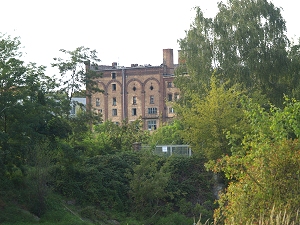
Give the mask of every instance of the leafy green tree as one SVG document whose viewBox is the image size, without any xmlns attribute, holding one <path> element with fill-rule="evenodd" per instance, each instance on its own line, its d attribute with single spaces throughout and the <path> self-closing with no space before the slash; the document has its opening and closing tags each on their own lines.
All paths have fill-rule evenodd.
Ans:
<svg viewBox="0 0 300 225">
<path fill-rule="evenodd" d="M 54 177 L 54 187 L 55 191 L 65 196 L 73 198 L 82 205 L 95 206 L 101 210 L 125 212 L 129 212 L 130 210 L 131 201 L 128 197 L 128 192 L 130 188 L 127 173 L 132 173 L 133 169 L 132 168 L 134 164 L 138 163 L 138 158 L 136 154 L 132 152 L 124 152 L 116 154 L 98 155 L 82 158 L 70 167 L 70 164 L 56 164 L 51 173 Z M 69 160 L 73 151 L 68 151 L 70 152 L 65 151 L 65 160 Z"/>
<path fill-rule="evenodd" d="M 115 153 L 117 151 L 125 151 L 132 150 L 133 144 L 137 142 L 140 143 L 147 143 L 149 136 L 149 132 L 142 129 L 142 124 L 141 120 L 137 120 L 129 123 L 126 119 L 119 125 L 115 124 L 111 121 L 107 121 L 102 124 L 99 124 L 94 127 L 93 137 L 97 139 L 98 141 L 103 142 L 104 145 L 108 146 L 107 143 L 110 143 L 109 148 L 105 152 Z"/>
<path fill-rule="evenodd" d="M 177 109 L 180 118 L 184 128 L 181 132 L 181 135 L 185 142 L 189 143 L 192 146 L 193 152 L 204 154 L 209 159 L 216 159 L 223 156 L 221 155 L 231 154 L 230 144 L 226 137 L 228 132 L 235 135 L 235 142 L 240 142 L 244 133 L 247 129 L 247 123 L 245 120 L 243 110 L 241 106 L 240 101 L 243 95 L 239 90 L 239 86 L 232 87 L 228 89 L 226 88 L 226 84 L 220 84 L 213 76 L 210 86 L 210 88 L 207 92 L 207 96 L 202 99 L 200 98 L 198 93 L 191 94 L 191 101 L 193 104 L 190 108 L 178 106 Z"/>
<path fill-rule="evenodd" d="M 217 172 L 223 171 L 230 182 L 228 187 L 225 193 L 221 195 L 219 202 L 220 207 L 215 214 L 215 218 L 228 224 L 232 222 L 245 224 L 251 221 L 258 222 L 259 218 L 268 215 L 274 206 L 276 213 L 285 211 L 293 217 L 298 209 L 300 200 L 298 196 L 300 192 L 299 171 L 300 165 L 299 126 L 300 113 L 299 115 L 300 103 L 293 100 L 286 103 L 284 109 L 280 109 L 272 106 L 270 111 L 266 111 L 257 104 L 247 102 L 247 117 L 249 118 L 251 129 L 244 137 L 241 145 L 234 146 L 232 156 L 226 156 L 209 164 L 210 168 Z"/>
<path fill-rule="evenodd" d="M 47 123 L 53 118 L 52 108 L 54 100 L 50 98 L 46 98 L 47 93 L 50 93 L 52 89 L 56 87 L 55 82 L 50 78 L 44 75 L 45 67 L 41 66 L 37 66 L 33 63 L 26 65 L 21 61 L 20 42 L 18 38 L 12 38 L 9 36 L 1 35 L 0 42 L 0 106 L 1 110 L 0 115 L 1 118 L 0 125 L 1 158 L 2 164 L 5 168 L 1 170 L 7 174 L 13 173 L 13 168 L 18 168 L 22 169 L 22 165 L 29 160 L 29 153 L 34 147 L 38 143 L 42 142 L 47 139 L 48 131 Z"/>
<path fill-rule="evenodd" d="M 130 182 L 130 195 L 133 199 L 134 203 L 134 211 L 139 212 L 144 216 L 152 216 L 156 214 L 163 207 L 159 204 L 165 201 L 169 194 L 166 190 L 166 188 L 170 179 L 170 174 L 167 170 L 167 164 L 162 163 L 160 158 L 156 157 L 148 153 L 144 153 L 140 160 L 140 164 L 136 165 L 133 169 L 133 175 L 129 174 Z"/>
<path fill-rule="evenodd" d="M 68 115 L 69 113 L 71 100 L 73 96 L 82 91 L 82 89 L 86 89 L 88 95 L 94 92 L 101 91 L 98 87 L 97 83 L 93 80 L 101 75 L 92 70 L 87 70 L 86 67 L 88 65 L 97 66 L 97 64 L 100 60 L 98 59 L 96 50 L 91 50 L 88 48 L 81 46 L 72 51 L 61 49 L 60 52 L 66 56 L 61 58 L 54 58 L 55 63 L 52 63 L 52 66 L 58 68 L 59 72 L 61 76 L 60 81 L 60 91 L 65 95 L 67 100 L 66 105 L 67 109 L 65 113 Z"/>
<path fill-rule="evenodd" d="M 158 128 L 157 130 L 152 133 L 150 137 L 149 142 L 151 145 L 155 145 L 160 144 L 158 145 L 167 144 L 183 144 L 184 142 L 182 138 L 181 137 L 180 133 L 183 129 L 183 126 L 179 120 L 175 120 L 168 124 L 167 124 Z"/>
<path fill-rule="evenodd" d="M 299 77 L 300 69 L 300 41 L 299 39 L 297 44 L 291 44 L 291 46 L 288 50 L 289 66 L 288 71 L 285 76 L 281 77 L 281 79 L 278 83 L 283 87 L 280 87 L 284 90 L 286 95 L 293 97 L 297 99 L 300 99 L 300 85 L 298 77 Z"/>
<path fill-rule="evenodd" d="M 209 18 L 205 18 L 200 8 L 196 8 L 196 14 L 195 19 L 186 33 L 186 37 L 178 41 L 181 49 L 179 55 L 181 63 L 180 62 L 179 66 L 176 71 L 176 77 L 175 82 L 177 87 L 180 88 L 181 94 L 180 100 L 186 100 L 188 94 L 192 91 L 196 91 L 201 94 L 209 84 L 210 76 L 213 72 L 214 66 L 214 53 L 213 44 L 214 40 L 213 23 L 213 19 Z"/>
<path fill-rule="evenodd" d="M 196 8 L 196 16 L 194 21 L 187 33 L 185 38 L 179 40 L 183 64 L 178 71 L 177 84 L 184 94 L 182 100 L 189 100 L 190 89 L 201 94 L 203 93 L 203 87 L 209 85 L 210 75 L 214 69 L 216 77 L 223 81 L 228 81 L 232 84 L 240 83 L 251 95 L 254 91 L 258 91 L 267 96 L 270 100 L 276 104 L 280 104 L 282 101 L 283 93 L 289 92 L 283 81 L 285 76 L 289 76 L 288 71 L 290 63 L 287 50 L 289 46 L 289 41 L 286 36 L 286 29 L 285 22 L 280 13 L 280 8 L 275 7 L 272 3 L 266 0 L 228 0 L 226 4 L 222 2 L 218 5 L 219 10 L 217 14 L 214 18 L 205 18 L 200 8 Z M 190 76 L 184 76 L 185 72 Z"/>
</svg>

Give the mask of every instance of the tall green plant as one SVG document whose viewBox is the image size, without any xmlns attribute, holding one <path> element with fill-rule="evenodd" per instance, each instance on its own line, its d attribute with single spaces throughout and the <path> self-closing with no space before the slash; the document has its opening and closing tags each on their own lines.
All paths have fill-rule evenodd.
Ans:
<svg viewBox="0 0 300 225">
<path fill-rule="evenodd" d="M 218 4 L 218 12 L 214 18 L 205 18 L 200 8 L 196 7 L 196 15 L 194 20 L 186 34 L 185 38 L 179 40 L 181 51 L 180 55 L 182 64 L 177 71 L 176 84 L 182 91 L 181 98 L 182 103 L 188 106 L 192 105 L 189 100 L 190 95 L 193 91 L 201 95 L 209 84 L 212 72 L 215 71 L 217 78 L 223 81 L 229 81 L 231 85 L 238 83 L 251 95 L 257 91 L 268 97 L 272 104 L 281 105 L 283 94 L 298 94 L 292 91 L 298 89 L 298 82 L 293 82 L 297 76 L 295 72 L 296 64 L 299 65 L 299 61 L 295 55 L 296 45 L 289 50 L 290 43 L 286 35 L 286 28 L 285 21 L 281 14 L 281 9 L 275 6 L 272 2 L 265 0 L 229 0 Z"/>
<path fill-rule="evenodd" d="M 228 88 L 226 83 L 221 83 L 214 77 L 212 77 L 209 89 L 207 89 L 207 94 L 205 97 L 201 97 L 198 93 L 195 92 L 190 95 L 192 105 L 189 107 L 178 105 L 177 109 L 179 113 L 179 117 L 184 128 L 181 132 L 181 135 L 185 142 L 189 143 L 192 146 L 193 152 L 197 152 L 205 155 L 209 159 L 216 159 L 223 156 L 221 155 L 231 154 L 230 148 L 230 144 L 226 138 L 226 133 L 229 132 L 235 135 L 235 141 L 236 143 L 240 142 L 244 132 L 247 130 L 247 122 L 245 119 L 243 111 L 240 102 L 243 96 L 237 85 L 232 87 Z"/>
<path fill-rule="evenodd" d="M 230 182 L 226 192 L 222 194 L 219 201 L 220 207 L 216 212 L 216 219 L 223 220 L 229 225 L 233 217 L 235 222 L 244 224 L 248 221 L 252 220 L 257 222 L 261 215 L 267 215 L 274 205 L 276 209 L 275 214 L 286 211 L 294 217 L 300 202 L 299 196 L 300 192 L 299 172 L 300 174 L 300 147 L 298 138 L 300 134 L 299 124 L 300 116 L 299 111 L 300 103 L 294 100 L 287 102 L 284 109 L 280 109 L 272 106 L 269 112 L 257 105 L 247 101 L 248 107 L 247 116 L 250 122 L 251 128 L 249 133 L 245 135 L 241 146 L 233 146 L 233 155 L 224 157 L 210 164 L 210 168 L 217 172 L 223 171 Z"/>
</svg>

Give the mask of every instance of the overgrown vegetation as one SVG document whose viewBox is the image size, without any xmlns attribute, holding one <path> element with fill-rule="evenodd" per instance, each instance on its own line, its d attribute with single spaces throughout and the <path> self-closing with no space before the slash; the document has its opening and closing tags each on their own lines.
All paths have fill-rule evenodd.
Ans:
<svg viewBox="0 0 300 225">
<path fill-rule="evenodd" d="M 120 126 L 108 121 L 103 123 L 99 116 L 83 110 L 75 117 L 69 117 L 71 96 L 88 95 L 99 90 L 93 80 L 98 75 L 90 71 L 85 71 L 85 64 L 99 62 L 96 50 L 80 47 L 73 51 L 61 50 L 67 58 L 55 58 L 53 65 L 59 69 L 63 86 L 45 74 L 45 68 L 32 63 L 26 65 L 22 60 L 19 39 L 4 35 L 0 35 L 0 224 L 143 224 L 191 224 L 201 215 L 198 224 L 299 224 L 300 186 L 299 180 L 300 168 L 300 152 L 299 137 L 300 133 L 299 70 L 299 46 L 289 42 L 286 36 L 285 22 L 278 8 L 267 0 L 231 0 L 226 3 L 219 4 L 219 11 L 215 18 L 204 18 L 200 8 L 196 8 L 196 18 L 185 38 L 180 40 L 182 65 L 177 68 L 176 83 L 181 90 L 181 97 L 176 103 L 177 119 L 153 132 L 143 131 L 141 121 L 129 123 L 125 119 Z M 137 142 L 153 146 L 157 144 L 190 144 L 193 149 L 193 157 L 160 157 L 149 151 L 134 151 L 132 144 Z M 88 85 L 88 92 L 80 90 L 83 85 Z M 215 193 L 222 188 L 221 193 Z"/>
</svg>

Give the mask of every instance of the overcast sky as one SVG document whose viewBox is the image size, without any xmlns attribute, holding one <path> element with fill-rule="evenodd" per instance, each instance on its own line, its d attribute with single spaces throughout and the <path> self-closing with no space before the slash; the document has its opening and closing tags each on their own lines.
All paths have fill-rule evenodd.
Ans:
<svg viewBox="0 0 300 225">
<path fill-rule="evenodd" d="M 174 48 L 174 60 L 177 64 L 177 52 L 179 48 L 177 40 L 185 36 L 185 32 L 189 27 L 195 15 L 194 6 L 200 6 L 206 17 L 213 17 L 217 11 L 217 0 L 186 0 L 182 1 L 166 0 L 153 0 L 149 1 L 137 0 L 86 0 L 82 1 L 72 0 L 0 0 L 0 19 L 1 23 L 0 32 L 15 36 L 20 36 L 24 49 L 26 60 L 49 67 L 54 57 L 58 56 L 59 49 L 73 50 L 77 47 L 82 46 L 97 50 L 102 64 L 109 65 L 113 62 L 118 62 L 120 66 L 128 66 L 132 63 L 158 65 L 162 64 L 162 48 Z M 300 0 L 273 0 L 274 5 L 283 8 L 282 14 L 287 22 L 288 38 L 300 36 L 299 24 L 300 19 L 299 8 Z"/>
</svg>

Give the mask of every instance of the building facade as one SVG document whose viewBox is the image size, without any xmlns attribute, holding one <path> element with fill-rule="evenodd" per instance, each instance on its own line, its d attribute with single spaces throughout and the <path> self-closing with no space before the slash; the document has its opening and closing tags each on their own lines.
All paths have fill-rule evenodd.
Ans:
<svg viewBox="0 0 300 225">
<path fill-rule="evenodd" d="M 102 114 L 103 121 L 111 120 L 112 122 L 119 123 L 126 118 L 129 122 L 142 118 L 144 129 L 153 130 L 174 117 L 173 103 L 179 96 L 179 89 L 174 86 L 174 70 L 176 66 L 173 61 L 173 49 L 163 49 L 163 62 L 160 66 L 142 65 L 132 64 L 131 67 L 119 67 L 116 62 L 111 65 L 113 66 L 99 66 L 95 67 L 89 66 L 89 69 L 99 71 L 102 75 L 102 77 L 98 79 L 98 87 L 104 91 L 103 93 L 94 93 L 87 100 L 87 102 L 96 113 Z"/>
</svg>

